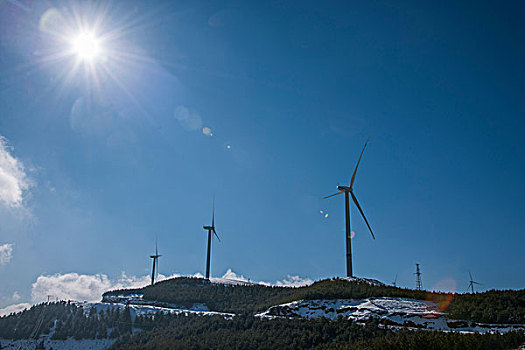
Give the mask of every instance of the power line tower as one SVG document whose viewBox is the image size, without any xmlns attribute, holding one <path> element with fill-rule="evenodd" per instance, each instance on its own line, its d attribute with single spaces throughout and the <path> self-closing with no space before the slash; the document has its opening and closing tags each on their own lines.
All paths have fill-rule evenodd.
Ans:
<svg viewBox="0 0 525 350">
<path fill-rule="evenodd" d="M 420 264 L 416 263 L 416 274 L 415 272 L 416 278 L 416 289 L 418 290 L 422 290 L 421 272 L 420 271 L 419 265 Z"/>
</svg>

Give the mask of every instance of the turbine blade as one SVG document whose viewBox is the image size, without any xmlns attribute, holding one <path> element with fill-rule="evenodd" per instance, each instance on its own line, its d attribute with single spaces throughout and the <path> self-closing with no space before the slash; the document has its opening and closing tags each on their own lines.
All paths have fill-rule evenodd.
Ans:
<svg viewBox="0 0 525 350">
<path fill-rule="evenodd" d="M 213 227 L 213 232 L 218 240 L 219 240 L 220 243 L 221 241 L 217 233 Z"/>
<path fill-rule="evenodd" d="M 333 194 L 322 198 L 325 199 L 338 195 L 339 195 L 345 192 L 341 191 L 339 192 L 338 192 L 334 194 Z"/>
<path fill-rule="evenodd" d="M 471 282 L 473 279 L 470 271 L 469 269 L 469 274 Z"/>
<path fill-rule="evenodd" d="M 370 226 L 362 209 L 361 208 L 357 199 L 353 192 L 350 192 L 351 195 L 353 200 L 362 216 L 371 233 L 372 236 L 375 240 L 375 236 Z"/>
<path fill-rule="evenodd" d="M 473 284 L 482 285 L 484 284 L 478 282 L 472 281 Z"/>
<path fill-rule="evenodd" d="M 363 154 L 368 142 L 368 140 L 367 140 L 364 145 L 363 149 L 358 160 L 357 164 L 351 179 L 350 186 L 351 190 L 353 187 L 353 183 L 354 183 L 357 171 L 359 165 Z"/>
<path fill-rule="evenodd" d="M 210 226 L 214 227 L 214 217 L 215 201 L 215 194 L 213 197 L 212 213 L 212 225 Z"/>
</svg>

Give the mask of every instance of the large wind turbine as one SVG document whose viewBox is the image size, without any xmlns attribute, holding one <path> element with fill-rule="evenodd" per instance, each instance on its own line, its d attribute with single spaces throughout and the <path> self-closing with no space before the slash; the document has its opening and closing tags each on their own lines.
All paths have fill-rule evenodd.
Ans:
<svg viewBox="0 0 525 350">
<path fill-rule="evenodd" d="M 368 140 L 367 139 L 364 146 L 359 158 L 355 169 L 351 179 L 350 186 L 337 186 L 338 192 L 334 194 L 324 197 L 324 199 L 328 198 L 344 193 L 345 195 L 345 211 L 346 233 L 346 261 L 347 277 L 353 277 L 352 262 L 351 239 L 351 233 L 350 210 L 349 195 L 351 196 L 356 206 L 364 220 L 371 233 L 373 238 L 375 239 L 373 232 L 357 199 L 353 191 L 353 186 L 355 179 L 358 167 L 367 144 Z"/>
<path fill-rule="evenodd" d="M 470 271 L 469 270 L 470 282 L 468 287 L 467 288 L 467 292 L 469 288 L 470 290 L 471 288 L 472 294 L 474 294 L 474 284 L 481 285 L 481 283 L 479 283 L 473 280 L 472 276 Z"/>
<path fill-rule="evenodd" d="M 214 233 L 216 237 L 220 243 L 220 239 L 215 229 L 214 222 L 214 207 L 215 199 L 213 199 L 212 220 L 211 226 L 203 226 L 204 230 L 208 230 L 208 238 L 207 251 L 206 272 L 206 279 L 209 279 L 210 273 L 210 258 L 211 252 L 212 232 Z"/>
<path fill-rule="evenodd" d="M 156 250 L 155 255 L 152 255 L 149 257 L 153 259 L 153 263 L 151 279 L 151 285 L 154 285 L 155 277 L 156 279 L 156 275 L 155 273 L 157 268 L 157 274 L 158 272 L 158 259 L 161 255 L 158 254 L 158 246 L 156 241 Z"/>
</svg>

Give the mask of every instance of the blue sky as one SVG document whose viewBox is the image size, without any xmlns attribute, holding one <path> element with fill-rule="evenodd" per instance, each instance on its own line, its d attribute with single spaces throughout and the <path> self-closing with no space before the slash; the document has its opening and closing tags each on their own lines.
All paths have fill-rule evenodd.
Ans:
<svg viewBox="0 0 525 350">
<path fill-rule="evenodd" d="M 352 211 L 354 274 L 391 283 L 397 274 L 398 285 L 414 287 L 415 262 L 421 264 L 424 288 L 466 290 L 469 269 L 484 289 L 524 288 L 523 272 L 525 171 L 524 29 L 521 20 L 522 6 L 516 3 L 462 2 L 406 2 L 394 5 L 382 1 L 321 3 L 304 1 L 132 2 L 31 2 L 0 1 L 0 134 L 2 138 L 0 240 L 4 257 L 0 266 L 0 307 L 17 302 L 36 302 L 35 285 L 41 276 L 105 276 L 113 282 L 123 274 L 140 277 L 149 274 L 156 236 L 160 247 L 160 271 L 163 275 L 204 273 L 206 234 L 202 227 L 210 222 L 212 196 L 216 197 L 216 227 L 223 242 L 213 242 L 212 275 L 221 276 L 229 269 L 253 280 L 275 281 L 292 276 L 314 279 L 345 275 L 343 198 L 321 199 L 339 184 L 347 185 L 365 139 L 370 138 L 354 188 L 378 239 L 373 241 L 357 212 Z M 90 62 L 80 62 L 69 42 L 82 30 L 94 31 L 101 41 L 102 55 Z"/>
</svg>

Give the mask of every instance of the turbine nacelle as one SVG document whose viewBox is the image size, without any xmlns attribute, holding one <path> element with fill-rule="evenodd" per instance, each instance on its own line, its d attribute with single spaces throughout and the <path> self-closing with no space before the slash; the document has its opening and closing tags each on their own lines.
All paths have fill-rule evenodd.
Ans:
<svg viewBox="0 0 525 350">
<path fill-rule="evenodd" d="M 351 188 L 347 186 L 337 186 L 337 189 L 342 192 L 352 192 L 352 188 Z"/>
<path fill-rule="evenodd" d="M 215 229 L 211 226 L 203 226 L 203 229 L 208 230 L 212 230 Z"/>
</svg>

